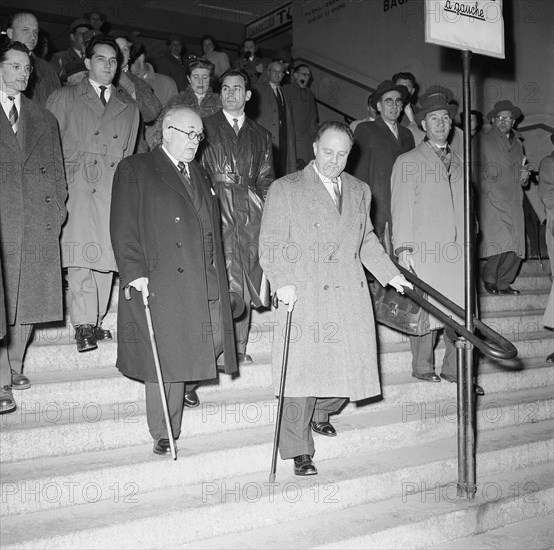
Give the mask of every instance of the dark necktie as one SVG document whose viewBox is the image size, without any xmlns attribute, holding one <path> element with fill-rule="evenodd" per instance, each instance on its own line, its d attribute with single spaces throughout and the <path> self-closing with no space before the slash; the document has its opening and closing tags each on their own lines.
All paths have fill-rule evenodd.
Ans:
<svg viewBox="0 0 554 550">
<path fill-rule="evenodd" d="M 189 175 L 186 164 L 183 162 L 179 161 L 177 166 L 183 177 L 186 183 L 185 187 L 194 205 L 197 210 L 201 207 L 201 199 L 199 194 Z"/>
<path fill-rule="evenodd" d="M 283 102 L 282 94 L 281 93 L 280 87 L 276 87 L 275 89 L 275 93 L 278 105 L 280 110 L 282 110 L 284 105 Z"/>
<path fill-rule="evenodd" d="M 239 132 L 238 120 L 237 118 L 233 118 L 233 123 L 234 121 L 233 128 L 233 129 L 236 135 L 238 136 Z"/>
<path fill-rule="evenodd" d="M 341 212 L 342 204 L 340 188 L 339 187 L 338 178 L 332 178 L 331 181 L 333 184 L 334 201 L 336 205 L 339 212 L 340 214 Z"/>
<path fill-rule="evenodd" d="M 107 87 L 102 85 L 98 87 L 101 90 L 100 99 L 104 107 L 107 103 L 105 95 L 105 92 L 107 88 Z"/>
<path fill-rule="evenodd" d="M 18 123 L 18 113 L 17 108 L 15 104 L 15 97 L 13 96 L 8 96 L 8 99 L 12 101 L 12 107 L 10 108 L 9 115 L 9 120 L 11 125 L 15 135 L 16 133 L 17 135 Z"/>
</svg>

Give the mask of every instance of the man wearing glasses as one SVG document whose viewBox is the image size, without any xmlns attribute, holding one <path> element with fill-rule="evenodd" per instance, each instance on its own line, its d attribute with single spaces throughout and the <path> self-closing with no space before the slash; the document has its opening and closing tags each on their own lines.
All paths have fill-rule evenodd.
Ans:
<svg viewBox="0 0 554 550">
<path fill-rule="evenodd" d="M 497 102 L 487 116 L 492 125 L 490 132 L 478 134 L 472 143 L 474 168 L 473 179 L 478 184 L 479 220 L 481 237 L 480 242 L 480 258 L 487 258 L 481 273 L 487 293 L 498 295 L 520 294 L 509 285 L 514 281 L 521 261 L 525 256 L 525 236 L 522 186 L 527 184 L 529 172 L 521 141 L 512 127 L 522 114 L 521 110 L 508 100 Z"/>
<path fill-rule="evenodd" d="M 372 207 L 371 218 L 374 225 L 375 234 L 382 240 L 387 222 L 390 232 L 391 218 L 391 174 L 394 163 L 398 156 L 411 150 L 415 147 L 413 135 L 408 129 L 398 123 L 398 118 L 402 115 L 405 102 L 408 98 L 408 91 L 405 86 L 396 84 L 390 79 L 380 84 L 370 100 L 371 107 L 380 114 L 375 121 L 362 123 L 357 126 L 354 134 L 354 138 L 358 146 L 357 156 L 353 154 L 351 174 L 370 185 L 372 193 Z"/>
<path fill-rule="evenodd" d="M 155 331 L 173 435 L 175 439 L 179 438 L 187 383 L 217 378 L 216 359 L 225 351 L 225 372 L 231 374 L 237 370 L 232 316 L 220 230 L 220 214 L 217 197 L 206 173 L 194 160 L 199 143 L 204 137 L 202 120 L 191 108 L 182 106 L 180 97 L 176 97 L 167 104 L 162 116 L 162 145 L 149 153 L 131 156 L 120 163 L 115 174 L 111 208 L 111 235 L 120 275 L 120 293 L 118 309 L 118 325 L 119 329 L 117 367 L 123 374 L 145 382 L 147 419 L 155 454 L 166 455 L 171 452 L 145 316 L 141 293 L 148 295 Z M 124 294 L 125 287 L 131 287 L 131 299 L 126 301 Z"/>
<path fill-rule="evenodd" d="M 59 238 L 61 227 L 67 213 L 65 203 L 67 192 L 59 134 L 55 118 L 45 109 L 23 95 L 32 70 L 28 48 L 20 42 L 7 42 L 0 49 L 0 168 L 2 175 L 0 186 L 0 225 L 1 251 L 7 318 L 7 333 L 4 341 L 0 340 L 0 413 L 15 410 L 16 404 L 11 390 L 24 390 L 32 384 L 23 373 L 23 360 L 33 324 L 61 320 L 63 316 Z"/>
<path fill-rule="evenodd" d="M 74 327 L 77 350 L 83 352 L 97 348 L 97 341 L 112 339 L 111 331 L 102 327 L 102 321 L 107 311 L 113 276 L 117 268 L 109 234 L 109 217 L 113 175 L 120 160 L 133 153 L 139 124 L 139 110 L 133 99 L 121 88 L 115 88 L 112 82 L 116 73 L 121 54 L 117 44 L 112 37 L 96 36 L 88 42 L 85 51 L 85 65 L 90 74 L 77 85 L 58 89 L 48 98 L 47 107 L 57 118 L 62 139 L 66 176 L 68 180 L 68 219 L 62 231 L 62 250 L 63 266 L 67 268 L 70 319 Z"/>
<path fill-rule="evenodd" d="M 235 331 L 239 364 L 252 364 L 252 358 L 246 352 L 250 326 L 251 306 L 260 307 L 268 304 L 262 286 L 263 274 L 258 257 L 258 240 L 263 206 L 268 189 L 274 179 L 270 133 L 245 115 L 245 104 L 251 99 L 250 80 L 248 74 L 240 68 L 231 68 L 221 76 L 221 92 L 222 110 L 204 119 L 208 141 L 202 153 L 202 164 L 207 171 L 213 186 L 220 199 L 223 224 L 223 236 L 230 288 L 244 300 L 246 306 L 243 315 L 236 320 Z"/>
</svg>

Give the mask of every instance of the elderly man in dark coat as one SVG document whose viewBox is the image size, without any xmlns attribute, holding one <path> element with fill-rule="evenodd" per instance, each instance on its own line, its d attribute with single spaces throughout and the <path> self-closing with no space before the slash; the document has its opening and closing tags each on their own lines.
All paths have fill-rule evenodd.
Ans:
<svg viewBox="0 0 554 550">
<path fill-rule="evenodd" d="M 38 42 L 39 27 L 37 18 L 32 12 L 17 12 L 11 18 L 6 33 L 10 40 L 22 42 L 28 49 L 31 55 L 33 70 L 24 94 L 30 99 L 32 99 L 42 106 L 45 106 L 48 96 L 56 89 L 62 86 L 56 71 L 50 63 L 32 53 Z"/>
<path fill-rule="evenodd" d="M 294 304 L 293 320 L 296 338 L 291 338 L 280 443 L 280 452 L 283 459 L 294 458 L 294 473 L 301 476 L 318 474 L 312 459 L 314 452 L 312 430 L 325 436 L 333 436 L 337 433 L 329 422 L 329 414 L 338 411 L 349 397 L 353 402 L 380 394 L 374 315 L 363 268 L 369 269 L 382 285 L 390 284 L 403 293 L 402 285 L 410 286 L 391 261 L 373 231 L 370 215 L 371 192 L 366 184 L 343 172 L 353 141 L 352 132 L 346 124 L 334 121 L 321 123 L 314 145 L 315 160 L 303 170 L 275 181 L 270 188 L 265 207 L 260 235 L 261 263 L 278 298 L 286 304 Z M 285 307 L 275 310 L 275 336 L 273 344 L 273 358 L 274 388 L 278 393 L 283 345 Z"/>
<path fill-rule="evenodd" d="M 390 229 L 391 221 L 391 196 L 390 181 L 393 164 L 398 156 L 411 150 L 415 147 L 413 135 L 408 129 L 398 123 L 398 119 L 402 113 L 403 107 L 408 97 L 408 89 L 402 85 L 397 85 L 392 81 L 388 80 L 381 83 L 370 100 L 371 107 L 380 114 L 374 122 L 365 122 L 358 125 L 353 136 L 358 147 L 357 157 L 352 170 L 352 174 L 359 179 L 369 184 L 372 192 L 372 220 L 375 232 L 379 238 L 383 237 L 387 221 Z"/>
<path fill-rule="evenodd" d="M 521 261 L 525 256 L 525 235 L 522 185 L 527 183 L 529 172 L 525 166 L 526 162 L 521 141 L 513 128 L 516 121 L 522 114 L 520 109 L 507 100 L 497 102 L 487 116 L 493 127 L 488 133 L 480 132 L 472 142 L 473 154 L 473 177 L 478 187 L 477 197 L 480 229 L 481 233 L 480 248 L 480 258 L 486 258 L 486 262 L 482 269 L 482 276 L 487 292 L 494 294 L 520 294 L 510 286 L 517 274 Z"/>
<path fill-rule="evenodd" d="M 392 233 L 394 250 L 401 264 L 408 269 L 413 269 L 418 277 L 460 306 L 464 306 L 464 210 L 463 161 L 448 144 L 448 137 L 457 107 L 448 103 L 442 95 L 422 99 L 421 109 L 414 117 L 426 133 L 424 140 L 414 149 L 398 157 L 394 165 L 391 178 Z M 456 352 L 454 342 L 445 333 L 445 345 L 446 349 L 440 378 L 434 371 L 433 349 L 436 342 L 437 330 L 443 326 L 435 318 L 431 318 L 431 332 L 422 336 L 410 336 L 412 354 L 412 377 L 431 382 L 441 382 L 441 378 L 454 383 L 457 379 Z M 484 390 L 475 384 L 475 392 L 482 395 Z"/>
<path fill-rule="evenodd" d="M 129 286 L 150 296 L 150 303 L 174 437 L 179 438 L 185 395 L 185 382 L 214 379 L 216 375 L 216 358 L 225 351 L 225 372 L 230 374 L 237 371 L 230 301 L 220 233 L 220 215 L 217 198 L 206 173 L 194 160 L 203 129 L 201 119 L 192 109 L 167 106 L 163 119 L 163 145 L 150 153 L 132 156 L 119 164 L 114 180 L 111 214 L 111 234 L 121 280 L 118 313 L 119 330 L 117 366 L 122 373 L 145 382 L 148 427 L 155 442 L 154 451 L 157 455 L 170 453 L 169 443 L 141 296 L 133 290 L 130 302 L 124 298 L 124 288 Z"/>
<path fill-rule="evenodd" d="M 96 349 L 98 341 L 112 338 L 110 331 L 102 327 L 102 321 L 107 311 L 114 272 L 117 268 L 109 234 L 109 216 L 113 176 L 119 161 L 133 153 L 139 125 L 139 108 L 124 89 L 112 84 L 118 66 L 119 48 L 114 39 L 109 37 L 96 36 L 87 43 L 85 63 L 90 74 L 77 85 L 56 90 L 48 99 L 47 107 L 57 118 L 61 134 L 66 172 L 69 180 L 68 219 L 62 234 L 62 265 L 68 268 L 68 281 L 70 297 L 68 306 L 71 321 L 75 328 L 77 350 L 81 352 Z"/>
<path fill-rule="evenodd" d="M 67 195 L 59 133 L 54 115 L 23 95 L 30 74 L 31 60 L 26 46 L 17 42 L 8 42 L 0 50 L 0 165 L 3 176 L 0 185 L 0 228 L 4 284 L 8 330 L 7 337 L 0 346 L 0 412 L 15 409 L 15 403 L 11 390 L 28 388 L 31 381 L 22 373 L 24 355 L 33 324 L 63 319 L 61 271 L 59 237 L 62 224 L 66 216 L 65 202 Z"/>
<path fill-rule="evenodd" d="M 244 112 L 245 105 L 251 96 L 249 76 L 242 69 L 232 68 L 225 72 L 221 77 L 222 89 L 221 94 L 223 110 L 203 119 L 207 136 L 207 143 L 202 154 L 202 162 L 219 197 L 222 211 L 223 236 L 230 288 L 244 299 L 246 307 L 245 312 L 236 322 L 235 328 L 239 363 L 251 363 L 252 359 L 246 352 L 250 322 L 251 303 L 257 308 L 267 304 L 267 296 L 262 287 L 263 275 L 259 262 L 257 247 L 263 205 L 268 189 L 274 178 L 272 161 L 271 138 L 269 132 L 248 118 Z"/>
<path fill-rule="evenodd" d="M 313 151 L 313 144 L 318 126 L 318 113 L 315 98 L 309 87 L 311 76 L 310 68 L 304 64 L 299 64 L 294 69 L 292 77 L 292 82 L 283 86 L 282 91 L 291 107 L 292 117 L 294 128 L 297 162 L 298 169 L 304 168 L 308 162 L 314 158 Z"/>
</svg>

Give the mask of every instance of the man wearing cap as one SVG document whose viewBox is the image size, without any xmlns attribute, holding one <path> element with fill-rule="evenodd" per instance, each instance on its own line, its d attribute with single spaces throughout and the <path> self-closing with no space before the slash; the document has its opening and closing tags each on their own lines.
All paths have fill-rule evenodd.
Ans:
<svg viewBox="0 0 554 550">
<path fill-rule="evenodd" d="M 139 110 L 133 99 L 122 89 L 113 85 L 120 54 L 118 45 L 112 37 L 96 36 L 87 43 L 85 63 L 90 75 L 75 86 L 68 86 L 55 91 L 48 99 L 47 107 L 57 118 L 61 135 L 68 186 L 68 219 L 62 231 L 62 250 L 63 266 L 68 268 L 67 278 L 70 296 L 68 305 L 71 323 L 75 326 L 76 349 L 80 352 L 96 349 L 98 340 L 112 339 L 110 330 L 102 327 L 102 320 L 107 312 L 113 277 L 117 268 L 109 233 L 110 202 L 113 176 L 120 160 L 133 153 L 139 124 Z"/>
<path fill-rule="evenodd" d="M 414 270 L 417 276 L 460 306 L 464 306 L 464 207 L 463 160 L 448 146 L 448 137 L 457 107 L 448 103 L 442 94 L 422 99 L 421 110 L 415 115 L 415 121 L 422 126 L 426 134 L 424 140 L 411 151 L 399 156 L 394 165 L 391 178 L 392 238 L 395 253 L 399 261 L 405 268 Z M 446 333 L 444 338 L 446 349 L 440 379 L 434 371 L 433 349 L 437 338 L 437 329 L 443 325 L 431 316 L 431 332 L 423 336 L 410 336 L 412 355 L 412 376 L 425 381 L 440 382 L 441 378 L 450 382 L 457 382 L 456 352 L 454 343 Z M 483 394 L 482 387 L 475 385 L 475 393 Z"/>
<path fill-rule="evenodd" d="M 183 49 L 182 39 L 177 35 L 171 35 L 166 43 L 168 51 L 159 57 L 154 62 L 154 67 L 157 72 L 171 77 L 175 82 L 179 92 L 184 91 L 188 85 L 186 70 L 182 57 Z"/>
<path fill-rule="evenodd" d="M 521 261 L 525 256 L 525 236 L 522 186 L 526 185 L 529 175 L 521 141 L 512 128 L 522 113 L 520 109 L 506 99 L 496 103 L 487 116 L 492 125 L 491 131 L 478 134 L 472 142 L 473 179 L 479 185 L 477 194 L 480 230 L 480 257 L 486 259 L 481 275 L 484 282 L 486 291 L 492 294 L 520 294 L 511 285 L 515 278 Z"/>
<path fill-rule="evenodd" d="M 354 134 L 354 138 L 358 148 L 358 155 L 353 164 L 352 174 L 359 179 L 369 184 L 372 192 L 372 220 L 376 235 L 381 239 L 385 232 L 385 226 L 388 221 L 389 229 L 391 224 L 390 205 L 390 180 L 393 164 L 398 156 L 413 149 L 415 145 L 411 131 L 397 123 L 403 111 L 403 106 L 408 97 L 408 89 L 404 86 L 395 84 L 390 79 L 380 84 L 371 99 L 371 106 L 380 114 L 374 122 L 366 122 L 358 125 Z"/>
<path fill-rule="evenodd" d="M 39 31 L 38 20 L 32 12 L 24 11 L 15 14 L 11 17 L 6 33 L 8 37 L 11 41 L 17 41 L 22 43 L 28 48 L 31 53 L 31 58 L 33 70 L 29 76 L 29 81 L 24 93 L 30 99 L 32 99 L 44 107 L 48 96 L 56 89 L 62 86 L 55 69 L 48 62 L 32 53 L 37 44 Z"/>
<path fill-rule="evenodd" d="M 71 23 L 69 37 L 71 45 L 68 49 L 61 52 L 54 53 L 50 61 L 62 81 L 67 80 L 66 67 L 71 64 L 84 60 L 85 55 L 84 51 L 85 47 L 83 37 L 87 30 L 91 30 L 94 28 L 84 19 L 77 19 Z"/>
</svg>

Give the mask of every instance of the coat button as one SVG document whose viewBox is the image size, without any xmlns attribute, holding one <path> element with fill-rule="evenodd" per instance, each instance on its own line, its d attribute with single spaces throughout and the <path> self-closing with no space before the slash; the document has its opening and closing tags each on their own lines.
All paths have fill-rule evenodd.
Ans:
<svg viewBox="0 0 554 550">
<path fill-rule="evenodd" d="M 315 223 L 314 226 L 316 229 L 320 227 L 320 223 Z"/>
<path fill-rule="evenodd" d="M 181 242 L 177 242 L 176 245 L 177 248 L 181 248 L 182 247 L 182 243 Z"/>
<path fill-rule="evenodd" d="M 207 235 L 208 237 L 212 237 L 212 233 L 210 232 L 208 232 Z"/>
<path fill-rule="evenodd" d="M 183 273 L 184 271 L 185 270 L 181 267 L 179 267 L 178 270 L 179 273 Z"/>
<path fill-rule="evenodd" d="M 46 228 L 47 230 L 51 230 L 52 228 L 51 224 L 46 224 Z"/>
<path fill-rule="evenodd" d="M 118 137 L 117 133 L 116 135 L 115 133 L 113 136 L 113 139 L 117 139 Z"/>
<path fill-rule="evenodd" d="M 94 132 L 95 137 L 96 136 L 99 135 L 99 131 L 98 130 Z"/>
<path fill-rule="evenodd" d="M 175 219 L 175 223 L 179 223 L 180 221 L 180 217 L 176 217 Z"/>
<path fill-rule="evenodd" d="M 98 164 L 98 161 L 96 160 L 94 160 L 93 164 L 96 165 Z"/>
<path fill-rule="evenodd" d="M 325 285 L 323 288 L 324 290 L 328 290 L 329 289 L 329 285 Z"/>
<path fill-rule="evenodd" d="M 363 287 L 364 285 L 363 280 L 360 284 L 363 289 Z"/>
<path fill-rule="evenodd" d="M 357 257 L 357 251 L 354 255 L 355 260 Z"/>
<path fill-rule="evenodd" d="M 45 202 L 48 203 L 50 203 L 52 199 L 51 198 L 50 196 L 46 196 L 45 198 Z"/>
<path fill-rule="evenodd" d="M 46 169 L 45 167 L 41 167 L 40 169 L 41 173 L 44 173 L 42 174 L 46 173 Z"/>
<path fill-rule="evenodd" d="M 112 161 L 110 164 L 110 167 L 114 167 L 115 165 L 114 161 L 113 163 Z"/>
<path fill-rule="evenodd" d="M 92 189 L 92 193 L 96 193 L 96 189 Z"/>
</svg>

